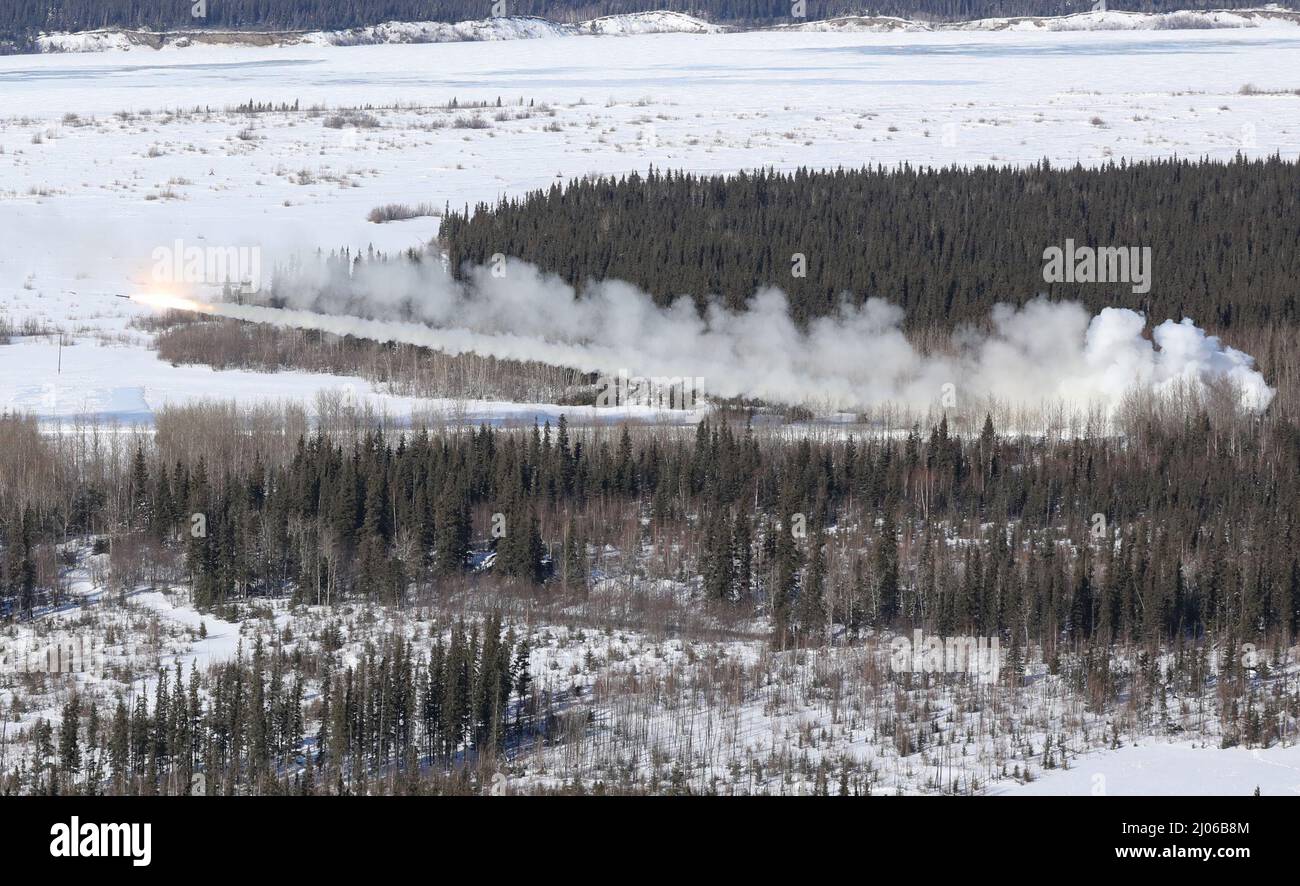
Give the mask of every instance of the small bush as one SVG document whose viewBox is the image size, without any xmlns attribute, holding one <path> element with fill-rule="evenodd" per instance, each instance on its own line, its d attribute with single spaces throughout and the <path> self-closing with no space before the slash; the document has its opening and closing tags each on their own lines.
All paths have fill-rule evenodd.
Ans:
<svg viewBox="0 0 1300 886">
<path fill-rule="evenodd" d="M 368 221 L 379 224 L 394 221 L 405 220 L 418 217 L 441 217 L 441 211 L 427 203 L 421 203 L 414 206 L 397 203 L 391 203 L 373 208 L 367 216 Z"/>
<path fill-rule="evenodd" d="M 373 115 L 365 112 L 343 111 L 326 117 L 323 121 L 324 128 L 341 129 L 349 126 L 361 129 L 371 129 L 380 128 L 380 121 Z"/>
</svg>

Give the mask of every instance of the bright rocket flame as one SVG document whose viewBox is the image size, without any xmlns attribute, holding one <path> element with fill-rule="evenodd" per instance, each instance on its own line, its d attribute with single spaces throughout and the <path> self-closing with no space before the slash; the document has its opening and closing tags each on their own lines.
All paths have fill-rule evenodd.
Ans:
<svg viewBox="0 0 1300 886">
<path fill-rule="evenodd" d="M 158 310 L 178 310 L 191 311 L 209 314 L 215 313 L 216 309 L 213 305 L 172 293 L 160 291 L 146 291 L 130 295 L 131 300 Z"/>
</svg>

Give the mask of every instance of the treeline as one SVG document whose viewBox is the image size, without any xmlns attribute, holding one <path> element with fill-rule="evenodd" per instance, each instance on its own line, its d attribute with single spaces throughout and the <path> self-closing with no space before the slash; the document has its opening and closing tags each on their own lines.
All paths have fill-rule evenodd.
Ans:
<svg viewBox="0 0 1300 886">
<path fill-rule="evenodd" d="M 204 28 L 267 30 L 340 29 L 370 25 L 392 20 L 453 22 L 488 18 L 498 8 L 492 0 L 223 0 L 207 2 L 203 18 L 193 16 L 194 0 L 8 0 L 0 6 L 0 34 L 30 34 L 40 31 L 78 31 L 113 27 L 156 30 Z M 561 22 L 575 22 L 607 15 L 663 10 L 680 12 L 720 22 L 751 23 L 792 22 L 792 0 L 523 0 L 504 0 L 504 14 L 542 17 Z M 857 13 L 931 20 L 958 20 L 1017 15 L 1059 15 L 1090 11 L 1090 0 L 880 0 L 867 4 L 846 0 L 807 0 L 804 21 Z M 1160 12 L 1187 9 L 1258 7 L 1254 0 L 1114 0 L 1108 5 L 1114 9 Z"/>
<path fill-rule="evenodd" d="M 451 355 L 412 345 L 385 343 L 351 337 L 228 320 L 215 321 L 193 317 L 174 317 L 152 326 L 160 330 L 155 340 L 159 358 L 171 363 L 210 365 L 217 369 L 236 368 L 267 372 L 292 369 L 364 377 L 396 395 L 459 400 L 507 400 L 524 403 L 564 402 L 589 381 L 588 374 L 546 364 L 499 359 L 468 353 Z"/>
<path fill-rule="evenodd" d="M 355 665 L 341 666 L 327 635 L 319 647 L 304 649 L 281 637 L 267 646 L 259 636 L 250 649 L 200 675 L 199 669 L 160 670 L 153 676 L 152 702 L 147 689 L 103 708 L 74 691 L 63 705 L 57 725 L 41 719 L 31 728 L 32 751 L 20 765 L 0 774 L 0 794 L 185 795 L 441 792 L 469 793 L 474 759 L 489 771 L 509 744 L 542 739 L 556 717 L 550 692 L 535 695 L 528 668 L 529 646 L 493 614 L 480 625 L 458 622 L 423 655 L 399 636 L 388 634 L 379 647 L 371 646 Z"/>
<path fill-rule="evenodd" d="M 904 307 L 909 332 L 985 322 L 995 302 L 1022 304 L 1040 294 L 1080 301 L 1092 309 L 1119 305 L 1144 311 L 1154 319 L 1191 317 L 1205 327 L 1223 330 L 1294 324 L 1300 320 L 1300 306 L 1294 281 L 1300 277 L 1300 230 L 1292 221 L 1300 210 L 1300 163 L 1276 158 L 1222 162 L 1160 160 L 1092 168 L 1054 168 L 1045 163 L 1024 168 L 918 168 L 746 173 L 712 177 L 657 170 L 616 179 L 588 178 L 447 216 L 439 234 L 455 268 L 487 262 L 497 252 L 524 259 L 579 286 L 610 277 L 634 282 L 664 304 L 685 293 L 702 305 L 713 295 L 731 308 L 740 308 L 763 286 L 785 290 L 799 321 L 832 313 L 844 293 L 857 303 L 875 295 Z M 1151 248 L 1151 291 L 1140 295 L 1130 283 L 1045 283 L 1043 250 L 1064 247 L 1068 238 L 1078 246 Z"/>
<path fill-rule="evenodd" d="M 151 581 L 188 583 L 201 609 L 268 594 L 324 605 L 364 598 L 400 606 L 480 580 L 504 581 L 543 594 L 588 592 L 593 574 L 612 568 L 592 551 L 618 549 L 622 573 L 640 572 L 683 583 L 702 607 L 772 618 L 776 641 L 822 642 L 834 628 L 909 628 L 1000 637 L 1009 645 L 1195 641 L 1206 634 L 1252 642 L 1292 638 L 1300 624 L 1300 568 L 1296 502 L 1300 500 L 1300 433 L 1292 423 L 1217 420 L 1203 414 L 1153 426 L 1127 440 L 1000 438 L 989 422 L 976 439 L 951 436 L 945 422 L 903 436 L 787 441 L 723 421 L 701 423 L 693 434 L 655 428 L 570 431 L 565 422 L 525 432 L 493 429 L 407 434 L 395 440 L 373 431 L 348 447 L 318 434 L 305 438 L 281 461 L 248 458 L 238 465 L 162 461 L 139 446 L 119 480 L 108 489 L 87 480 L 87 470 L 48 474 L 44 494 L 3 505 L 1 604 L 19 619 L 49 599 L 34 566 L 56 543 L 92 532 L 110 536 L 114 591 Z"/>
<path fill-rule="evenodd" d="M 1146 708 L 1215 693 L 1222 712 L 1223 744 L 1270 745 L 1295 715 L 1297 697 L 1259 661 L 1283 662 L 1300 629 L 1300 428 L 1284 420 L 1190 414 L 1148 424 L 1124 438 L 1004 437 L 990 423 L 974 438 L 951 435 L 945 420 L 899 435 L 789 437 L 720 416 L 691 430 L 646 427 L 417 430 L 400 434 L 370 429 L 351 439 L 308 433 L 275 449 L 249 437 L 237 458 L 192 455 L 172 419 L 124 449 L 121 434 L 42 435 L 30 419 L 0 417 L 0 507 L 0 620 L 25 621 L 53 603 L 61 571 L 85 560 L 67 552 L 88 549 L 108 555 L 107 599 L 150 585 L 189 588 L 198 608 L 230 620 L 272 596 L 320 605 L 321 623 L 299 639 L 280 629 L 204 675 L 169 673 L 121 701 L 64 696 L 60 721 L 35 724 L 0 782 L 0 793 L 190 793 L 196 772 L 203 793 L 479 792 L 502 755 L 582 732 L 589 712 L 528 685 L 528 645 L 495 615 L 473 616 L 464 600 L 579 607 L 619 582 L 639 581 L 619 605 L 619 625 L 657 604 L 645 586 L 672 586 L 674 625 L 693 612 L 722 627 L 771 623 L 773 647 L 855 643 L 867 630 L 1000 638 L 1005 686 L 1015 691 L 1027 661 L 1043 661 L 1100 711 L 1141 687 Z M 336 622 L 348 604 L 364 601 L 408 609 L 429 634 L 385 631 L 353 658 Z M 895 735 L 912 754 L 928 724 Z M 463 613 L 429 622 L 419 614 L 429 609 Z"/>
</svg>

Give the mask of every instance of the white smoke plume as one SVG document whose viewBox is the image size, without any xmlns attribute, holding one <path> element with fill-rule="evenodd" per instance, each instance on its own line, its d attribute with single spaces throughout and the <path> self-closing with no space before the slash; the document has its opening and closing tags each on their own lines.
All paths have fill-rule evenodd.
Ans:
<svg viewBox="0 0 1300 886">
<path fill-rule="evenodd" d="M 713 303 L 702 317 L 689 297 L 662 308 L 635 286 L 619 281 L 602 282 L 577 293 L 564 281 L 522 262 L 506 261 L 497 277 L 489 268 L 475 268 L 462 284 L 435 263 L 364 262 L 342 279 L 323 271 L 298 272 L 275 288 L 284 308 L 152 298 L 157 306 L 196 308 L 236 319 L 430 347 L 455 355 L 462 353 L 552 364 L 610 376 L 622 370 L 644 377 L 702 377 L 708 394 L 843 410 L 865 410 L 887 403 L 920 410 L 942 403 L 945 394 L 1028 407 L 1063 405 L 1071 408 L 1115 410 L 1127 395 L 1232 385 L 1244 408 L 1261 413 L 1275 395 L 1249 355 L 1224 345 L 1187 319 L 1156 325 L 1151 340 L 1144 338 L 1145 317 L 1128 309 L 1106 308 L 1093 317 L 1078 303 L 1034 301 L 1019 309 L 998 305 L 993 312 L 990 331 L 959 331 L 951 355 L 926 355 L 913 346 L 902 331 L 902 310 L 874 297 L 857 306 L 844 302 L 834 315 L 816 319 L 803 330 L 791 319 L 786 296 L 773 287 L 759 292 L 739 313 Z"/>
</svg>

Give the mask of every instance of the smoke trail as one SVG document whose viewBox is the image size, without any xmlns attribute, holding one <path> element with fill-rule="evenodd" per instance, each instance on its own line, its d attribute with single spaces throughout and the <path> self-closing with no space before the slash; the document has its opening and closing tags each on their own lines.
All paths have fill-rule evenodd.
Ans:
<svg viewBox="0 0 1300 886">
<path fill-rule="evenodd" d="M 562 280 L 521 262 L 507 261 L 496 269 L 476 268 L 462 285 L 436 264 L 368 263 L 345 275 L 313 270 L 276 283 L 276 296 L 289 304 L 284 308 L 225 303 L 205 304 L 169 296 L 140 296 L 157 307 L 185 307 L 236 319 L 428 347 L 454 355 L 465 353 L 552 364 L 611 376 L 623 370 L 645 377 L 702 377 L 709 394 L 858 411 L 888 403 L 921 410 L 942 402 L 945 395 L 1033 407 L 1062 404 L 1072 408 L 1114 410 L 1130 392 L 1167 393 L 1182 388 L 1201 393 L 1214 385 L 1231 384 L 1245 409 L 1264 411 L 1274 395 L 1250 355 L 1226 346 L 1187 320 L 1156 325 L 1151 341 L 1143 337 L 1144 316 L 1126 309 L 1106 308 L 1092 318 L 1079 304 L 1037 300 L 1018 310 L 1001 304 L 994 309 L 990 332 L 958 332 L 954 355 L 923 355 L 905 338 L 902 310 L 878 298 L 856 306 L 844 301 L 833 315 L 814 320 L 802 329 L 792 321 L 785 294 L 771 288 L 760 291 L 742 312 L 711 304 L 702 317 L 688 297 L 661 308 L 647 293 L 619 280 L 596 284 L 579 294 Z"/>
</svg>

